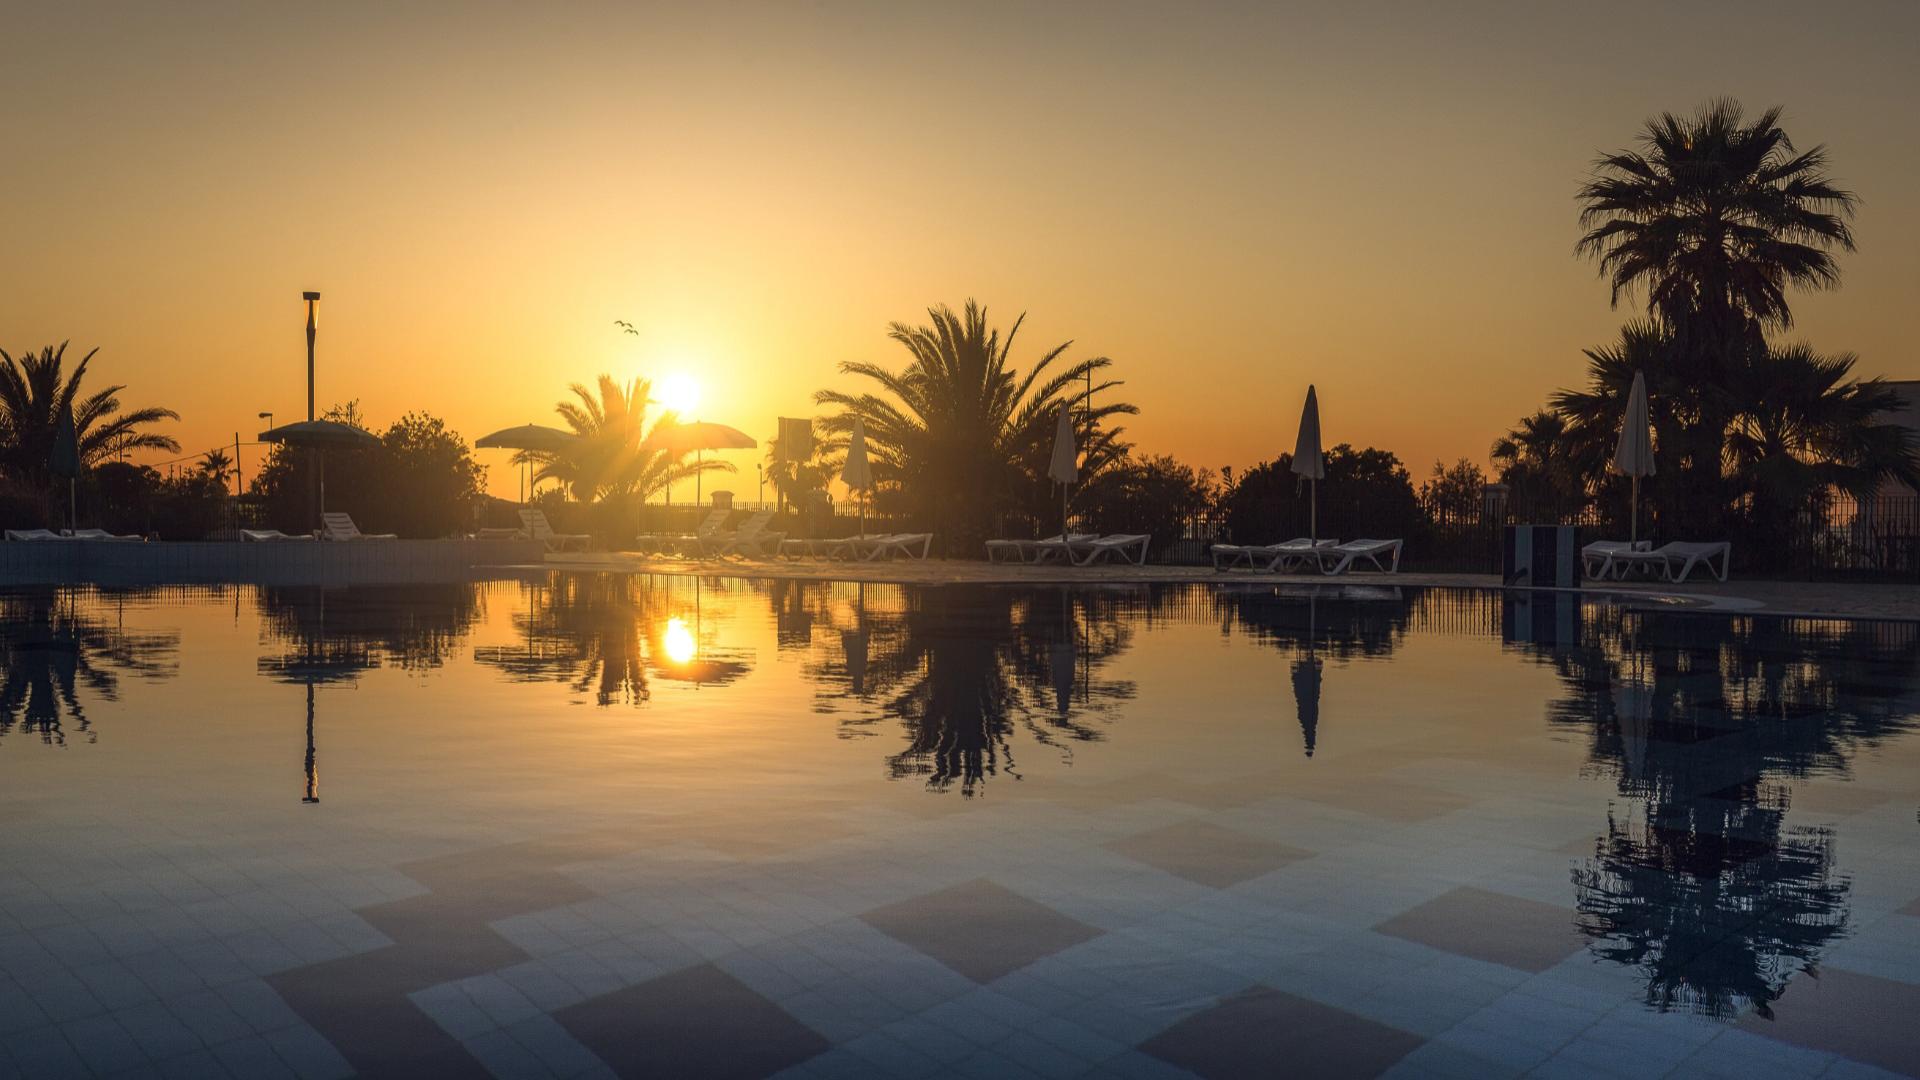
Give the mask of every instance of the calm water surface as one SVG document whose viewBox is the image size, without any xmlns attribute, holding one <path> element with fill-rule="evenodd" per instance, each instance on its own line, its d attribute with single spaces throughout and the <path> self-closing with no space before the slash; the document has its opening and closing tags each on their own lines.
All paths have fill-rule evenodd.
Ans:
<svg viewBox="0 0 1920 1080">
<path fill-rule="evenodd" d="M 1372 587 L 943 588 L 558 573 L 470 584 L 384 588 L 14 589 L 0 594 L 0 1073 L 15 1075 L 1020 1076 L 1520 1075 L 1526 1073 L 1861 1075 L 1920 1071 L 1920 625 L 1712 617 L 1473 592 Z"/>
</svg>

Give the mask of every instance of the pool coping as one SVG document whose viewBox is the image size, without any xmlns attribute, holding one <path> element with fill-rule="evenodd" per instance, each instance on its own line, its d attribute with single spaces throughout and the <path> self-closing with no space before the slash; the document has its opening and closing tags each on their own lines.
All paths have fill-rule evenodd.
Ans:
<svg viewBox="0 0 1920 1080">
<path fill-rule="evenodd" d="M 923 586 L 978 585 L 1283 584 L 1364 584 L 1487 589 L 1506 592 L 1567 592 L 1590 597 L 1642 598 L 1667 610 L 1734 617 L 1752 615 L 1818 619 L 1834 618 L 1920 622 L 1920 585 L 1896 583 L 1810 582 L 1737 579 L 1725 583 L 1709 580 L 1672 585 L 1658 582 L 1614 582 L 1598 588 L 1552 589 L 1504 586 L 1494 574 L 1401 572 L 1390 575 L 1366 571 L 1335 577 L 1240 571 L 1217 571 L 1207 566 L 1117 565 L 1082 567 L 987 562 L 979 560 L 939 560 L 862 563 L 799 560 L 691 559 L 621 552 L 547 554 L 541 562 L 511 569 L 627 572 L 808 581 L 840 581 Z"/>
</svg>

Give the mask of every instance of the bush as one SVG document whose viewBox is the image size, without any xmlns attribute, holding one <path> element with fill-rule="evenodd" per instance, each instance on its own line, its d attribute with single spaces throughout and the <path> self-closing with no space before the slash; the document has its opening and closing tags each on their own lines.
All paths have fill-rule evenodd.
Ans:
<svg viewBox="0 0 1920 1080">
<path fill-rule="evenodd" d="M 1169 455 L 1127 460 L 1102 472 L 1073 498 L 1088 529 L 1103 533 L 1147 533 L 1152 536 L 1150 554 L 1162 555 L 1183 537 L 1188 523 L 1208 509 L 1215 486 L 1211 472 L 1179 463 Z"/>
<path fill-rule="evenodd" d="M 1393 453 L 1373 448 L 1357 450 L 1343 442 L 1325 453 L 1325 479 L 1319 482 L 1318 536 L 1350 539 L 1365 537 L 1415 539 L 1424 534 L 1427 522 L 1406 469 Z M 1221 501 L 1228 535 L 1237 543 L 1271 543 L 1309 534 L 1310 526 L 1309 485 L 1290 470 L 1292 454 L 1282 454 L 1278 459 L 1255 466 L 1239 477 Z"/>
<path fill-rule="evenodd" d="M 347 512 L 364 532 L 393 532 L 405 537 L 428 538 L 464 533 L 473 525 L 474 507 L 481 498 L 485 469 L 474 461 L 466 443 L 439 419 L 417 412 L 408 414 L 388 427 L 378 448 L 354 451 L 328 451 L 323 466 L 327 509 Z M 291 532 L 306 532 L 317 523 L 309 502 L 315 456 L 308 452 L 275 448 L 250 488 L 266 502 L 266 515 L 273 526 Z M 352 417 L 352 406 L 330 411 L 329 418 Z"/>
</svg>

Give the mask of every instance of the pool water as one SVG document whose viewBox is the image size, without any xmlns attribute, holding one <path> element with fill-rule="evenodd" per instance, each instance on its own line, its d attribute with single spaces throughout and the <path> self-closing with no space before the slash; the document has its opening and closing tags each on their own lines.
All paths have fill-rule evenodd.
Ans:
<svg viewBox="0 0 1920 1080">
<path fill-rule="evenodd" d="M 378 588 L 56 588 L 0 590 L 0 1074 L 30 1076 L 1123 1076 L 1882 1075 L 1920 1070 L 1920 624 L 1719 617 L 1563 596 L 1367 586 L 902 587 L 717 578 L 545 573 L 476 583 Z"/>
</svg>

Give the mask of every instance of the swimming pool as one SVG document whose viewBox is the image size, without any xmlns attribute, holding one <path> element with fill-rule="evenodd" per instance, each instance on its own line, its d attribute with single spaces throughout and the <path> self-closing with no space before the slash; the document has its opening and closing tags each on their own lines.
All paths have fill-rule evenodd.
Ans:
<svg viewBox="0 0 1920 1080">
<path fill-rule="evenodd" d="M 376 588 L 48 588 L 0 591 L 0 1071 L 31 1075 L 1020 1076 L 1690 1074 L 1857 1075 L 1920 1069 L 1920 737 L 1920 624 L 1712 617 L 1557 596 L 1369 586 L 905 587 L 714 578 L 543 573 L 474 583 Z"/>
</svg>

